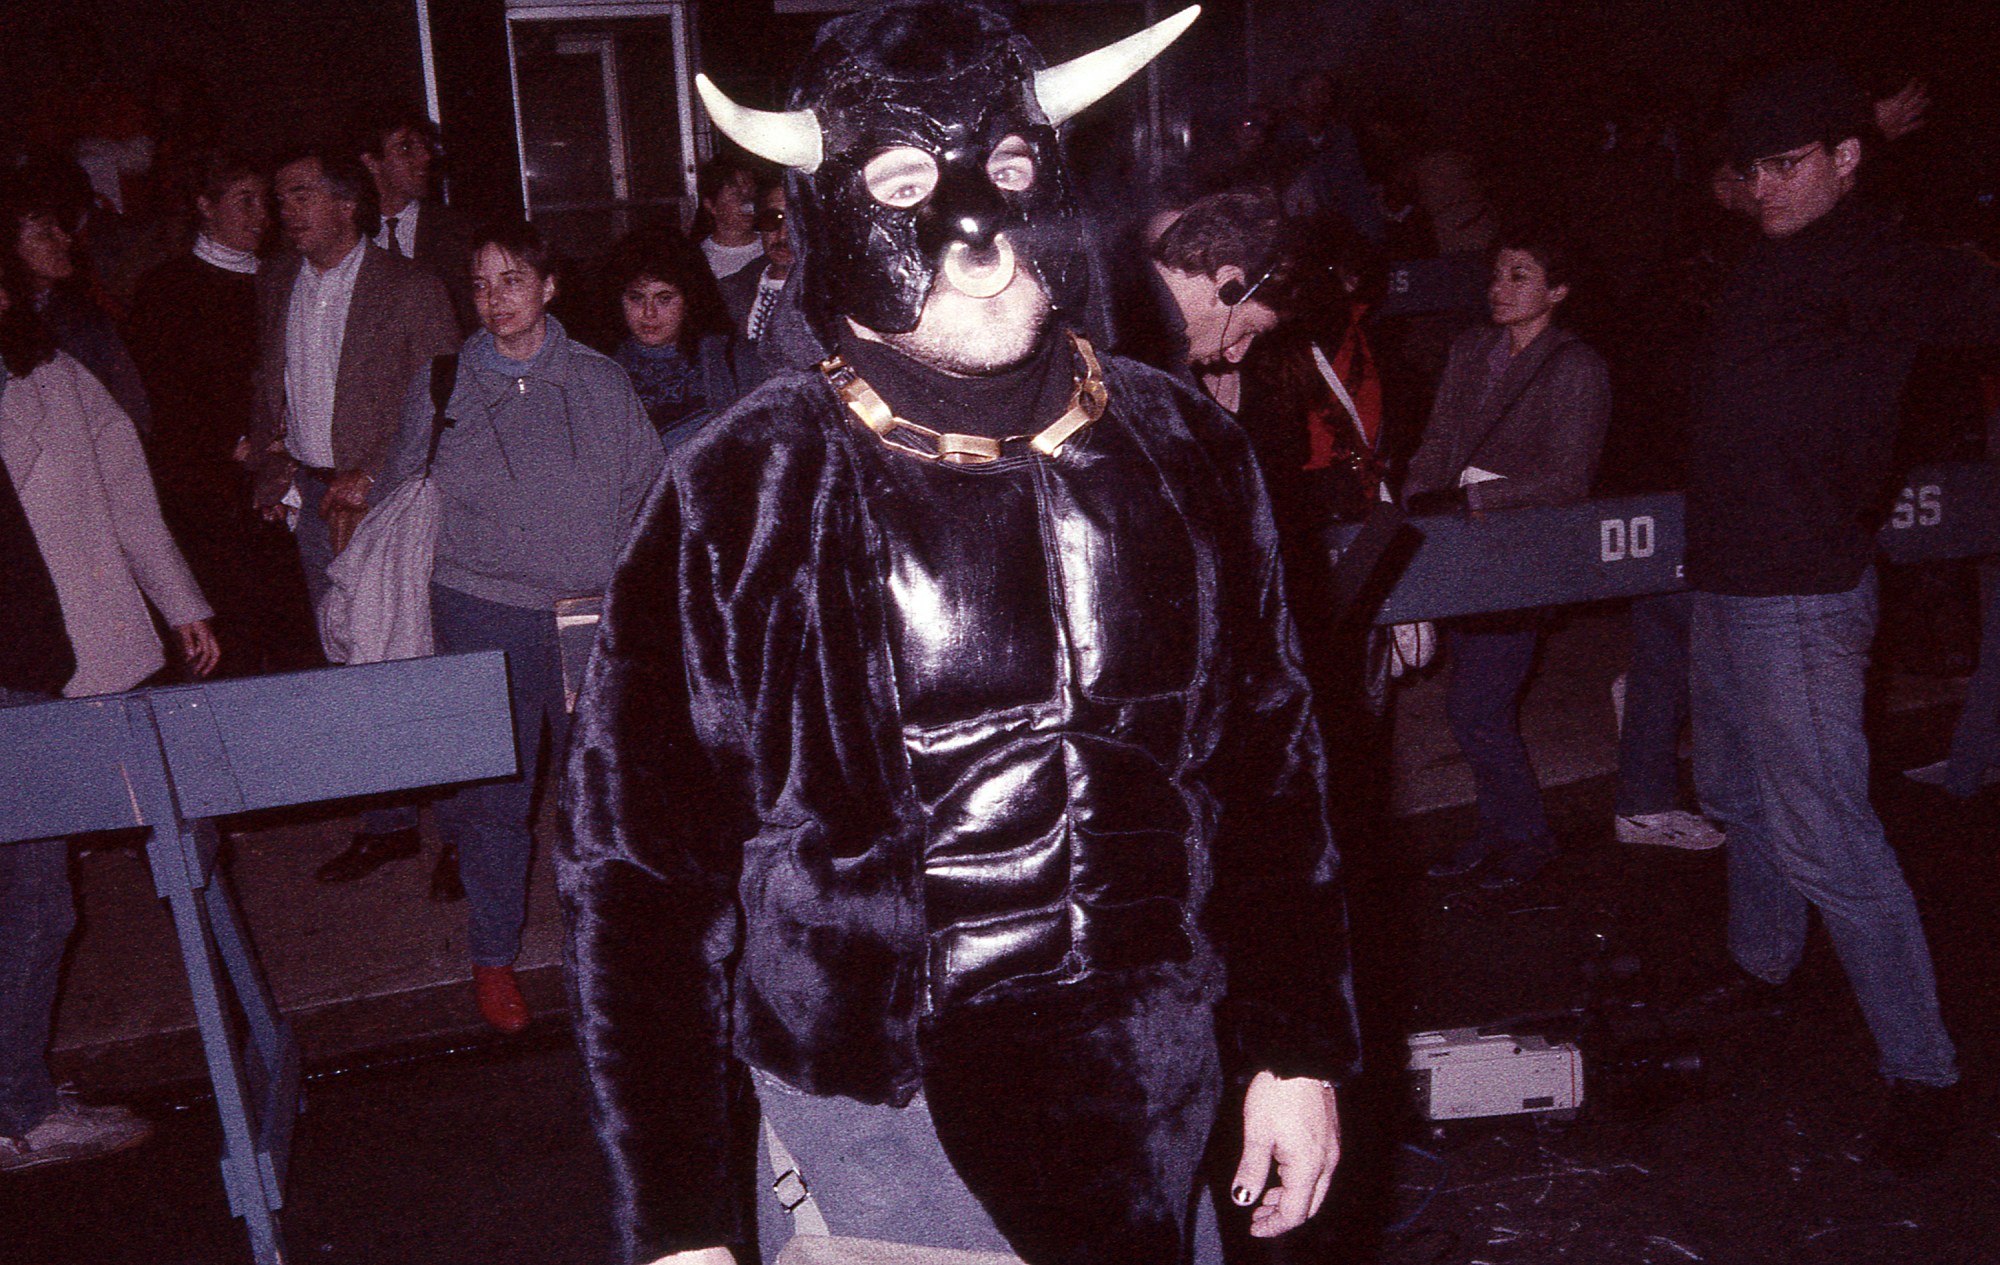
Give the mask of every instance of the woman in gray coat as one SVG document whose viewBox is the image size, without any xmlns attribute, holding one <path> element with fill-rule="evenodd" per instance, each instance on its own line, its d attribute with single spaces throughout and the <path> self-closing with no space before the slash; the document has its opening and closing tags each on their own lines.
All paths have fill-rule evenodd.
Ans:
<svg viewBox="0 0 2000 1265">
<path fill-rule="evenodd" d="M 439 802 L 434 813 L 444 842 L 457 850 L 468 907 L 476 1000 L 488 1024 L 511 1034 L 530 1019 L 512 969 L 524 922 L 537 765 L 557 760 L 569 727 L 556 632 L 556 603 L 605 591 L 621 545 L 665 459 L 661 444 L 623 370 L 608 358 L 572 340 L 547 309 L 556 289 L 547 250 L 533 226 L 513 219 L 490 225 L 472 238 L 472 291 L 482 328 L 463 345 L 432 472 L 442 507 L 430 601 L 436 648 L 439 653 L 504 649 L 519 760 L 518 776 L 469 786 Z M 431 437 L 434 411 L 426 373 L 412 384 L 396 445 L 375 493 L 378 504 L 399 483 L 422 472 Z"/>
<path fill-rule="evenodd" d="M 1553 319 L 1570 292 L 1572 267 L 1566 251 L 1548 237 L 1515 233 L 1496 249 L 1488 299 L 1494 325 L 1464 333 L 1453 345 L 1421 447 L 1411 461 L 1404 498 L 1416 511 L 1461 505 L 1475 516 L 1489 511 L 1572 503 L 1588 496 L 1602 449 L 1611 400 L 1607 368 L 1599 355 Z M 1444 629 L 1454 662 L 1447 697 L 1448 721 L 1474 775 L 1479 816 L 1475 833 L 1429 872 L 1438 878 L 1485 869 L 1482 887 L 1506 888 L 1528 881 L 1555 855 L 1556 845 L 1519 729 L 1518 706 L 1540 639 L 1541 613 L 1532 611 L 1458 619 Z"/>
</svg>

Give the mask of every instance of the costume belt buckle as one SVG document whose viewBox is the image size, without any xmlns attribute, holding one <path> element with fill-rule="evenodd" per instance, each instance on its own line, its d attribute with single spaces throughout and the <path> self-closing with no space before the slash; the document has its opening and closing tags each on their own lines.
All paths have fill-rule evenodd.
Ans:
<svg viewBox="0 0 2000 1265">
<path fill-rule="evenodd" d="M 805 1202 L 810 1196 L 810 1191 L 803 1177 L 794 1169 L 788 1169 L 772 1182 L 772 1190 L 783 1210 L 788 1213 L 792 1212 Z"/>
</svg>

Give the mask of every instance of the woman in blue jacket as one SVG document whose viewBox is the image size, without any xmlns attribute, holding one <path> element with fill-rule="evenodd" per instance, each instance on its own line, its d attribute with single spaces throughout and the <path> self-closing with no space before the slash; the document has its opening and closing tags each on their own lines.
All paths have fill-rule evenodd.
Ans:
<svg viewBox="0 0 2000 1265">
<path fill-rule="evenodd" d="M 627 371 L 648 415 L 669 451 L 689 437 L 702 422 L 726 408 L 742 393 L 745 374 L 739 370 L 739 345 L 716 283 L 699 249 L 669 228 L 640 230 L 623 238 L 610 252 L 605 279 L 618 298 L 625 335 L 613 357 Z"/>
</svg>

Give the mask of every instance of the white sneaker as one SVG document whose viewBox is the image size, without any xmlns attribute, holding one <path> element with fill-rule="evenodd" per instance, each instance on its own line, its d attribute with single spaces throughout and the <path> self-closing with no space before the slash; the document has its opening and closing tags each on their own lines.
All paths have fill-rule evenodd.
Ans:
<svg viewBox="0 0 2000 1265">
<path fill-rule="evenodd" d="M 128 1149 L 146 1140 L 152 1133 L 152 1125 L 124 1106 L 89 1107 L 64 1097 L 49 1116 L 20 1137 L 0 1137 L 0 1171 L 18 1170 L 87 1159 Z"/>
<path fill-rule="evenodd" d="M 1683 810 L 1672 810 L 1664 812 L 1616 817 L 1615 838 L 1622 843 L 1661 846 L 1689 850 L 1710 850 L 1721 846 L 1725 840 L 1723 831 L 1701 815 Z"/>
</svg>

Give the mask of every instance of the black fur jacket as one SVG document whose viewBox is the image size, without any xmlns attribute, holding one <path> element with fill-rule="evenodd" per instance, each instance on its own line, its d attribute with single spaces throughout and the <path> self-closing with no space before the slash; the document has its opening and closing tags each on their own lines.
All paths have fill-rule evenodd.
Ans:
<svg viewBox="0 0 2000 1265">
<path fill-rule="evenodd" d="M 812 1092 L 901 1104 L 922 1088 L 953 1163 L 1027 1261 L 1154 1264 L 1178 1259 L 1194 1163 L 1212 1125 L 1221 1069 L 1345 1079 L 1359 1058 L 1337 858 L 1326 822 L 1323 763 L 1261 483 L 1244 435 L 1203 397 L 1154 370 L 1106 356 L 1110 409 L 1057 453 L 969 469 L 916 461 L 855 425 L 817 373 L 781 373 L 673 453 L 620 565 L 581 698 L 564 789 L 570 831 L 557 867 L 572 926 L 570 982 L 598 1133 L 610 1156 L 627 1259 L 754 1238 L 757 1110 L 744 1062 Z M 979 570 L 959 595 L 1004 613 L 1028 584 L 1054 636 L 972 628 L 940 665 L 916 662 L 928 636 L 908 576 L 950 550 Z M 967 741 L 1000 761 L 949 765 Z M 981 843 L 982 812 L 1011 823 Z"/>
</svg>

